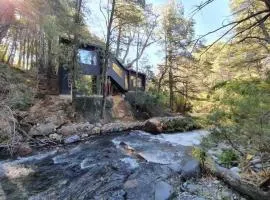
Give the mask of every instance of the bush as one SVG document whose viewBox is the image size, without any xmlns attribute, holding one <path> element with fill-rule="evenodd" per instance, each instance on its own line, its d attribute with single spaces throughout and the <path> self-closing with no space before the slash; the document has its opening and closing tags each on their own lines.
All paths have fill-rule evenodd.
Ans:
<svg viewBox="0 0 270 200">
<path fill-rule="evenodd" d="M 253 80 L 239 80 L 228 82 L 217 87 L 215 89 L 213 96 L 213 100 L 215 101 L 215 105 L 210 116 L 208 118 L 209 122 L 215 126 L 214 136 L 226 140 L 231 140 L 231 142 L 235 143 L 235 146 L 242 145 L 251 152 L 253 151 L 270 152 L 270 145 L 269 147 L 270 139 L 270 82 L 255 79 Z"/>
<path fill-rule="evenodd" d="M 146 93 L 147 92 L 138 91 L 136 96 L 136 92 L 128 92 L 125 97 L 125 98 L 130 104 L 133 110 L 134 116 L 138 119 L 147 119 L 153 117 L 165 116 L 166 114 L 164 108 L 160 102 L 160 100 L 158 96 L 156 96 Z"/>
<path fill-rule="evenodd" d="M 199 148 L 195 147 L 192 149 L 192 156 L 198 160 L 199 160 L 202 166 L 203 168 L 205 164 L 205 162 L 207 157 L 206 152 Z"/>
<path fill-rule="evenodd" d="M 168 132 L 182 132 L 189 131 L 201 128 L 191 117 L 187 117 L 183 118 L 177 118 L 169 121 L 165 123 L 167 133 Z"/>
<path fill-rule="evenodd" d="M 12 109 L 25 110 L 29 108 L 33 103 L 35 95 L 35 92 L 32 85 L 30 86 L 31 82 L 30 78 L 27 78 L 27 74 L 19 70 L 0 63 L 0 86 L 1 84 L 0 93 L 0 100 Z"/>
<path fill-rule="evenodd" d="M 223 151 L 219 157 L 220 162 L 226 167 L 230 168 L 233 164 L 234 162 L 238 160 L 238 156 L 237 155 L 233 150 L 230 149 L 228 150 Z"/>
</svg>

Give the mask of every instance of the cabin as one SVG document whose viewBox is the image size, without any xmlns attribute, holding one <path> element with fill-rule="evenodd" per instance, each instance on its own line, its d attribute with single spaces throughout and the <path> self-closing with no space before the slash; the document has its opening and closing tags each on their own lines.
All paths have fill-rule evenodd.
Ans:
<svg viewBox="0 0 270 200">
<path fill-rule="evenodd" d="M 144 91 L 146 86 L 146 75 L 142 73 L 127 68 L 118 60 L 115 57 L 111 56 L 109 60 L 109 66 L 107 72 L 107 84 L 105 90 L 107 95 L 111 95 L 124 94 L 129 91 L 135 91 L 136 89 Z M 87 84 L 91 86 L 86 90 L 90 90 L 86 93 L 94 95 L 101 95 L 102 93 L 101 83 L 102 77 L 102 70 L 104 51 L 102 47 L 96 45 L 90 44 L 81 45 L 78 51 L 78 58 L 80 69 L 79 68 L 80 77 L 87 82 Z M 71 81 L 70 71 L 68 65 L 64 63 L 61 63 L 58 71 L 59 89 L 59 93 L 62 95 L 70 95 L 72 86 Z M 84 83 L 84 81 L 81 82 Z"/>
</svg>

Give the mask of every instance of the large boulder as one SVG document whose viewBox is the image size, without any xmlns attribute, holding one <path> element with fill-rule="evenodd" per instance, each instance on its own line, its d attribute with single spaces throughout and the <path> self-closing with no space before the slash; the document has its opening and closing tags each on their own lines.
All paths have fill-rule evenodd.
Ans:
<svg viewBox="0 0 270 200">
<path fill-rule="evenodd" d="M 163 181 L 161 181 L 157 183 L 155 187 L 155 200 L 168 200 L 171 196 L 173 192 L 173 187 L 167 183 Z"/>
<path fill-rule="evenodd" d="M 62 128 L 58 130 L 58 133 L 64 136 L 70 136 L 76 134 L 78 134 L 91 133 L 93 128 L 94 128 L 94 125 L 93 125 L 88 122 L 87 123 L 83 123 L 67 125 L 62 127 Z"/>
<path fill-rule="evenodd" d="M 30 130 L 29 134 L 32 136 L 47 136 L 55 132 L 55 129 L 58 127 L 54 124 L 52 123 L 49 123 L 45 124 L 40 124 L 32 127 Z"/>
<path fill-rule="evenodd" d="M 147 120 L 144 126 L 144 131 L 149 132 L 155 134 L 161 133 L 163 130 L 163 125 L 160 120 L 156 119 L 157 118 L 154 118 Z"/>
<path fill-rule="evenodd" d="M 183 179 L 187 180 L 193 178 L 197 178 L 201 175 L 201 171 L 200 162 L 196 160 L 191 160 L 184 164 L 184 165 L 182 169 L 182 173 L 181 175 Z"/>
</svg>

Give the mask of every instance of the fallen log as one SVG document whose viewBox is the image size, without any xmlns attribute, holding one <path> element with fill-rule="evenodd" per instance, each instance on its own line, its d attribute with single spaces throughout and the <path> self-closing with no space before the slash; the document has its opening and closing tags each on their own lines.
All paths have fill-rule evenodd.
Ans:
<svg viewBox="0 0 270 200">
<path fill-rule="evenodd" d="M 270 198 L 270 190 L 264 190 L 256 186 L 241 180 L 240 176 L 226 168 L 222 167 L 218 165 L 213 161 L 210 161 L 211 164 L 207 163 L 205 165 L 205 169 L 218 178 L 222 179 L 224 182 L 240 193 L 254 200 L 269 200 Z"/>
</svg>

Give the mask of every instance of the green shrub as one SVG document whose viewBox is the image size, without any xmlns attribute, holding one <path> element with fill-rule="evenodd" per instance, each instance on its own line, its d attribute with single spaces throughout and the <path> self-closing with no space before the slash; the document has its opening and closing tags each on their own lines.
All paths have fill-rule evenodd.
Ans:
<svg viewBox="0 0 270 200">
<path fill-rule="evenodd" d="M 238 156 L 237 155 L 233 150 L 230 149 L 228 150 L 223 151 L 219 157 L 220 162 L 224 165 L 229 168 L 230 167 L 232 166 L 234 162 L 238 160 Z"/>
<path fill-rule="evenodd" d="M 164 108 L 160 102 L 160 100 L 158 96 L 155 96 L 145 92 L 139 91 L 138 91 L 136 96 L 136 92 L 128 92 L 125 97 L 125 98 L 130 104 L 133 109 L 134 116 L 139 119 L 145 119 L 153 117 L 164 116 L 166 115 Z"/>
<path fill-rule="evenodd" d="M 206 159 L 207 155 L 206 157 L 206 152 L 204 151 L 200 148 L 194 147 L 192 150 L 192 156 L 198 160 L 199 160 L 202 166 L 206 165 L 205 164 Z"/>
<path fill-rule="evenodd" d="M 1 101 L 12 109 L 26 110 L 32 105 L 34 100 L 35 94 L 31 80 L 28 77 L 29 75 L 22 71 L 18 69 L 16 69 L 0 63 L 0 81 L 1 89 L 0 87 L 1 96 L 0 94 Z"/>
<path fill-rule="evenodd" d="M 166 131 L 169 132 L 182 132 L 189 131 L 197 129 L 201 128 L 200 127 L 196 122 L 195 120 L 194 120 L 190 117 L 187 117 L 183 118 L 178 118 L 171 120 L 170 120 L 165 123 Z"/>
<path fill-rule="evenodd" d="M 7 103 L 12 109 L 25 110 L 26 110 L 33 104 L 34 98 L 34 92 L 30 89 L 24 85 L 13 85 L 9 93 Z"/>
<path fill-rule="evenodd" d="M 215 102 L 215 105 L 208 119 L 209 121 L 215 128 L 212 135 L 220 139 L 233 142 L 237 146 L 241 145 L 247 148 L 248 151 L 253 151 L 270 152 L 270 145 L 269 147 L 270 139 L 270 82 L 255 79 L 253 80 L 238 80 L 227 82 L 215 88 L 212 98 Z"/>
</svg>

